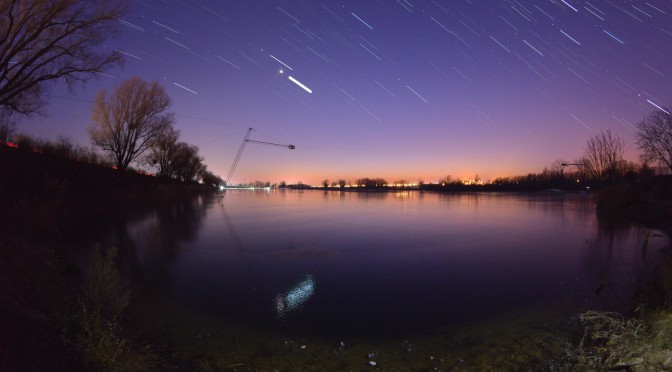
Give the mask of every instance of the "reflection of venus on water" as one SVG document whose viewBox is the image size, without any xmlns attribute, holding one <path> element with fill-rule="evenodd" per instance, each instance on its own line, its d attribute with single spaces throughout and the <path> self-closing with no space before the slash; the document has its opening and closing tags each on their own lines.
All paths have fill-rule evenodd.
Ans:
<svg viewBox="0 0 672 372">
<path fill-rule="evenodd" d="M 305 302 L 307 302 L 314 293 L 315 289 L 315 283 L 313 277 L 307 274 L 306 278 L 291 288 L 287 292 L 276 295 L 275 301 L 277 314 L 280 318 L 284 318 L 286 316 L 299 310 Z"/>
</svg>

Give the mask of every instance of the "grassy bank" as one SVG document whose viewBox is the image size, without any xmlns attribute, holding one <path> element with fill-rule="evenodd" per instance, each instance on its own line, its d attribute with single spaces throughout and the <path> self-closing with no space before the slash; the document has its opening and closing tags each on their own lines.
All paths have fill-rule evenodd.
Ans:
<svg viewBox="0 0 672 372">
<path fill-rule="evenodd" d="M 195 184 L 183 184 L 146 175 L 129 172 L 119 172 L 107 167 L 1 146 L 0 151 L 0 241 L 0 293 L 3 299 L 0 305 L 0 370 L 20 370 L 25 371 L 101 369 L 120 369 L 114 362 L 105 363 L 100 361 L 111 356 L 114 349 L 130 361 L 129 353 L 141 347 L 128 340 L 116 319 L 106 317 L 87 321 L 86 303 L 92 309 L 91 299 L 94 292 L 89 275 L 78 271 L 66 258 L 68 248 L 64 242 L 76 231 L 98 224 L 102 226 L 118 219 L 162 205 L 168 205 L 191 198 L 199 193 L 212 192 L 210 188 Z M 85 347 L 86 343 L 107 345 L 108 351 L 96 357 L 100 350 Z"/>
</svg>

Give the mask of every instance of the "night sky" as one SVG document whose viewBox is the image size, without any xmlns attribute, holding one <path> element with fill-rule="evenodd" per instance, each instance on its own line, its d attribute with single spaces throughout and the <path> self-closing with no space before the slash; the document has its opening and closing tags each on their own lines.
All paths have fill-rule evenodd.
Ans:
<svg viewBox="0 0 672 372">
<path fill-rule="evenodd" d="M 372 1 L 167 1 L 135 0 L 121 22 L 119 36 L 102 47 L 123 52 L 126 64 L 71 92 L 59 84 L 52 87 L 44 116 L 32 116 L 20 122 L 19 131 L 50 140 L 62 134 L 85 146 L 91 144 L 86 130 L 95 93 L 100 89 L 111 91 L 118 83 L 134 75 L 161 82 L 171 99 L 181 140 L 198 146 L 210 171 L 225 177 L 248 127 L 257 129 L 251 139 L 297 145 L 295 151 L 249 143 L 238 167 L 233 183 L 260 180 L 317 183 L 324 179 L 376 177 L 434 182 L 446 175 L 468 179 L 478 174 L 484 179 L 538 172 L 558 159 L 573 160 L 580 156 L 587 138 L 608 128 L 625 140 L 627 160 L 638 160 L 634 126 L 657 106 L 668 106 L 672 99 L 672 1 L 486 1 L 394 0 Z"/>
</svg>

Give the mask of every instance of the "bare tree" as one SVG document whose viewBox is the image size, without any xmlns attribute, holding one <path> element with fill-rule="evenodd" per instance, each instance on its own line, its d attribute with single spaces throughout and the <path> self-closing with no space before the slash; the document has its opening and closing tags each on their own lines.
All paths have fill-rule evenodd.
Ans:
<svg viewBox="0 0 672 372">
<path fill-rule="evenodd" d="M 146 161 L 157 168 L 159 177 L 160 176 L 175 178 L 175 171 L 173 165 L 177 150 L 177 146 L 179 135 L 179 131 L 175 130 L 172 126 L 166 126 L 163 131 L 159 134 L 154 142 L 154 146 L 151 147 L 146 157 Z"/>
<path fill-rule="evenodd" d="M 637 125 L 639 131 L 636 136 L 637 138 L 636 142 L 642 152 L 642 160 L 646 162 L 651 161 L 659 161 L 665 164 L 672 171 L 672 114 L 661 111 L 656 111 L 651 113 Z M 667 111 L 672 112 L 672 104 Z"/>
<path fill-rule="evenodd" d="M 94 144 L 111 153 L 119 170 L 125 170 L 128 166 L 148 149 L 154 145 L 159 137 L 167 128 L 173 124 L 174 114 L 164 112 L 171 102 L 164 90 L 157 82 L 149 83 L 136 76 L 120 84 L 109 98 L 109 100 L 104 90 L 99 92 L 94 103 L 92 119 L 94 123 L 90 130 L 90 135 Z"/>
<path fill-rule="evenodd" d="M 607 181 L 613 181 L 623 173 L 623 166 L 625 162 L 623 158 L 624 150 L 624 145 L 622 139 L 614 134 L 608 129 L 606 132 L 602 131 L 598 134 L 588 139 L 583 157 L 578 163 L 581 172 L 590 179 L 602 182 Z"/>
<path fill-rule="evenodd" d="M 125 11 L 125 6 L 118 1 L 94 0 L 0 0 L 0 107 L 5 107 L 22 114 L 27 114 L 37 111 L 45 102 L 46 83 L 63 78 L 71 89 L 75 82 L 83 82 L 93 77 L 95 73 L 104 71 L 113 66 L 120 64 L 122 59 L 118 52 L 100 52 L 98 46 L 117 31 L 118 20 Z"/>
</svg>

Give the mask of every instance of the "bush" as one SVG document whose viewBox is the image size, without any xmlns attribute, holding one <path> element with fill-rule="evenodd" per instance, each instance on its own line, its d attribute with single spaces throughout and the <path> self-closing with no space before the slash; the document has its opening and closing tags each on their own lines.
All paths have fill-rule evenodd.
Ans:
<svg viewBox="0 0 672 372">
<path fill-rule="evenodd" d="M 638 196 L 634 189 L 629 184 L 617 184 L 615 185 L 606 186 L 600 189 L 596 197 L 596 201 L 598 210 L 603 213 L 613 217 L 621 216 L 638 201 Z"/>
<path fill-rule="evenodd" d="M 138 371 L 151 370 L 152 365 L 156 364 L 157 358 L 148 347 L 136 350 L 123 335 L 120 319 L 128 304 L 129 291 L 123 287 L 121 277 L 116 267 L 116 259 L 117 249 L 113 247 L 107 250 L 107 254 L 103 254 L 100 246 L 96 246 L 93 252 L 90 267 L 88 284 L 80 303 L 80 309 L 76 317 L 72 339 L 76 348 L 81 354 L 86 364 L 94 370 L 105 371 Z"/>
</svg>

